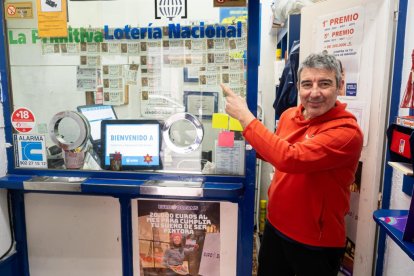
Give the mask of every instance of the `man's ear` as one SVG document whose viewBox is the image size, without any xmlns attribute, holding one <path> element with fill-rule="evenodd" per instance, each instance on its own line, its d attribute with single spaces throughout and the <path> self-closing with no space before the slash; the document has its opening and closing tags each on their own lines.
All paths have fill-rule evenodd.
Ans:
<svg viewBox="0 0 414 276">
<path fill-rule="evenodd" d="M 345 83 L 344 79 L 342 78 L 338 88 L 338 92 L 343 90 Z"/>
</svg>

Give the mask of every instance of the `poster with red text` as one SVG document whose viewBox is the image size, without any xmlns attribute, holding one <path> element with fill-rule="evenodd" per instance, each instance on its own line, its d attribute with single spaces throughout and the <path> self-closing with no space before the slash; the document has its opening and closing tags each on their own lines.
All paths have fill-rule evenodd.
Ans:
<svg viewBox="0 0 414 276">
<path fill-rule="evenodd" d="M 357 97 L 358 95 L 358 87 L 361 49 L 364 33 L 364 25 L 365 15 L 364 8 L 362 6 L 349 9 L 343 10 L 317 18 L 316 26 L 315 51 L 320 52 L 325 50 L 329 53 L 334 55 L 341 61 L 344 73 L 345 84 L 343 94 L 340 96 Z"/>
<path fill-rule="evenodd" d="M 216 276 L 220 276 L 220 203 L 218 202 L 155 200 L 143 199 L 138 201 L 138 230 L 140 271 L 141 276 L 148 275 L 164 275 L 168 276 L 179 275 L 193 275 Z"/>
</svg>

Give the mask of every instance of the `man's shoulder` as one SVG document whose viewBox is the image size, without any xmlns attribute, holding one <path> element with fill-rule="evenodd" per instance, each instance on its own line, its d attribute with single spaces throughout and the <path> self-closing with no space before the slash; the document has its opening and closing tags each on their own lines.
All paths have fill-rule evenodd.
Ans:
<svg viewBox="0 0 414 276">
<path fill-rule="evenodd" d="M 291 107 L 287 109 L 282 113 L 280 118 L 282 119 L 283 118 L 290 118 L 296 116 L 298 108 L 298 106 L 293 106 L 295 107 Z"/>
</svg>

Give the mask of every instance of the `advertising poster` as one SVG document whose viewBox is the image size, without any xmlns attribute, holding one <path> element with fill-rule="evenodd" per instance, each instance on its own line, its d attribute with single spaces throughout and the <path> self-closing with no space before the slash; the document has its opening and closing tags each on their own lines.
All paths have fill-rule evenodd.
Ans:
<svg viewBox="0 0 414 276">
<path fill-rule="evenodd" d="M 345 217 L 346 229 L 346 247 L 344 257 L 341 264 L 340 271 L 345 275 L 349 276 L 353 275 L 353 270 L 355 253 L 356 235 L 357 231 L 358 215 L 360 194 L 361 184 L 362 162 L 359 162 L 357 170 L 355 175 L 355 179 L 354 183 L 350 187 L 351 192 L 350 195 L 350 209 Z"/>
<path fill-rule="evenodd" d="M 152 200 L 138 200 L 138 223 L 139 257 L 141 276 L 152 275 L 164 275 L 168 276 L 179 275 L 189 275 L 220 276 L 220 202 Z"/>
<path fill-rule="evenodd" d="M 341 61 L 345 78 L 345 89 L 343 92 L 342 96 L 356 97 L 358 94 L 358 88 L 360 61 L 361 49 L 364 33 L 364 7 L 356 7 L 351 9 L 346 10 L 320 17 L 317 20 L 317 29 L 315 42 L 316 44 L 316 51 L 321 51 L 325 50 L 329 53 L 334 55 Z"/>
<path fill-rule="evenodd" d="M 67 5 L 66 0 L 37 0 L 37 10 L 38 32 L 38 37 L 42 38 L 47 37 L 67 37 L 68 33 L 67 16 Z"/>
</svg>

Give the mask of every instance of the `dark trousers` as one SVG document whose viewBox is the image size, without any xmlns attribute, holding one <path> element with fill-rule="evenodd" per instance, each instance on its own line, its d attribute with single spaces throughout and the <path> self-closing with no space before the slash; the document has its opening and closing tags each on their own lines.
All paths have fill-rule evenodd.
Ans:
<svg viewBox="0 0 414 276">
<path fill-rule="evenodd" d="M 282 236 L 270 223 L 266 222 L 261 244 L 259 251 L 258 266 L 258 276 L 319 276 L 337 276 L 345 248 L 330 248 L 312 247 L 301 244 Z"/>
</svg>

